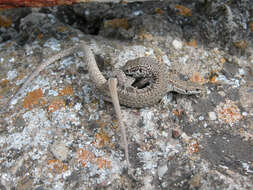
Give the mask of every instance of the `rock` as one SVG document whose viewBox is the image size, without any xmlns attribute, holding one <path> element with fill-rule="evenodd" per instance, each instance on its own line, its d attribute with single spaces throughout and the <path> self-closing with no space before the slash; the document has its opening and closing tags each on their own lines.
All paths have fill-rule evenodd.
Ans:
<svg viewBox="0 0 253 190">
<path fill-rule="evenodd" d="M 178 50 L 181 49 L 182 49 L 183 45 L 183 43 L 181 41 L 177 40 L 173 40 L 172 44 L 174 48 Z"/>
<path fill-rule="evenodd" d="M 199 174 L 197 174 L 193 176 L 189 182 L 190 185 L 196 188 L 200 187 L 201 177 Z"/>
<path fill-rule="evenodd" d="M 181 135 L 180 131 L 176 130 L 177 129 L 172 129 L 172 137 L 175 139 L 179 138 Z"/>
<path fill-rule="evenodd" d="M 65 144 L 57 142 L 55 142 L 50 148 L 51 151 L 56 158 L 61 161 L 67 160 L 67 158 L 69 150 L 65 145 Z"/>
<path fill-rule="evenodd" d="M 167 164 L 165 164 L 163 165 L 158 167 L 158 174 L 159 178 L 162 178 L 167 171 L 168 169 Z"/>
<path fill-rule="evenodd" d="M 210 112 L 208 113 L 210 120 L 212 120 L 213 121 L 217 119 L 215 112 Z"/>
</svg>

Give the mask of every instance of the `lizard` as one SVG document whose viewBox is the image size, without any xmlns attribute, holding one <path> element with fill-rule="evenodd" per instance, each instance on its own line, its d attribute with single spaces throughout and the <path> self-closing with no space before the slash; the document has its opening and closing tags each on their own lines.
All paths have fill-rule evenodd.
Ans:
<svg viewBox="0 0 253 190">
<path fill-rule="evenodd" d="M 120 104 L 129 107 L 140 108 L 153 105 L 160 101 L 165 94 L 170 91 L 174 91 L 183 94 L 198 94 L 202 92 L 203 88 L 201 85 L 191 84 L 185 81 L 181 81 L 177 79 L 167 71 L 166 65 L 161 63 L 156 62 L 156 60 L 150 57 L 142 57 L 133 60 L 129 60 L 118 72 L 117 77 L 119 81 L 119 85 L 117 89 L 119 97 Z M 8 107 L 11 102 L 24 92 L 25 88 L 29 85 L 36 76 L 49 65 L 61 58 L 68 56 L 80 50 L 81 49 L 84 54 L 83 61 L 87 64 L 88 68 L 88 72 L 90 77 L 91 82 L 95 85 L 95 87 L 102 95 L 105 100 L 111 102 L 111 98 L 110 93 L 108 87 L 108 82 L 99 69 L 96 62 L 94 55 L 89 47 L 83 40 L 80 44 L 64 50 L 43 62 L 29 75 L 25 81 L 21 86 L 7 102 L 4 106 L 0 111 L 0 113 L 5 111 Z M 154 81 L 149 85 L 141 89 L 131 86 L 134 80 L 132 79 L 136 77 L 150 78 Z M 127 75 L 132 75 L 128 78 Z"/>
<path fill-rule="evenodd" d="M 117 88 L 119 99 L 120 104 L 128 107 L 139 108 L 153 105 L 160 101 L 164 97 L 166 93 L 170 91 L 174 91 L 181 94 L 199 94 L 203 92 L 204 88 L 200 85 L 192 82 L 179 80 L 173 72 L 168 72 L 166 65 L 162 63 L 158 63 L 154 58 L 148 57 L 141 57 L 136 59 L 130 60 L 119 70 L 119 74 L 117 74 L 117 78 L 119 82 L 118 88 Z M 111 101 L 111 96 L 108 87 L 107 81 L 103 75 L 100 71 L 97 65 L 93 54 L 88 46 L 84 43 L 80 46 L 85 55 L 84 59 L 88 65 L 88 70 L 90 75 L 91 81 L 95 84 L 96 88 L 100 93 L 106 101 Z M 140 77 L 146 78 L 150 78 L 155 81 L 147 86 L 143 88 L 139 89 L 132 86 L 133 81 L 131 77 L 135 78 Z M 125 75 L 130 75 L 130 78 L 129 78 Z"/>
</svg>

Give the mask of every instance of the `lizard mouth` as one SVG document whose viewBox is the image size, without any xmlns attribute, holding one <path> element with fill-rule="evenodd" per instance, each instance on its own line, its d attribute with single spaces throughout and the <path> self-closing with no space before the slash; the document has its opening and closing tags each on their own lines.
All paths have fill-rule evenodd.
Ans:
<svg viewBox="0 0 253 190">
<path fill-rule="evenodd" d="M 150 78 L 138 77 L 137 77 L 132 85 L 134 87 L 138 89 L 142 89 L 147 87 L 147 86 L 151 85 L 152 82 Z"/>
</svg>

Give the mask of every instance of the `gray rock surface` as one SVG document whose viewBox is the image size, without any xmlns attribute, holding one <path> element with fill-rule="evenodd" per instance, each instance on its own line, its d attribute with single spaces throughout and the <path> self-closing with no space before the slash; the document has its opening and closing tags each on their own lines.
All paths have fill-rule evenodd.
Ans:
<svg viewBox="0 0 253 190">
<path fill-rule="evenodd" d="M 167 64 L 170 69 L 178 71 L 182 80 L 190 80 L 202 84 L 207 92 L 200 96 L 187 96 L 174 93 L 169 93 L 155 106 L 137 110 L 121 106 L 128 133 L 130 161 L 134 173 L 127 172 L 120 140 L 120 131 L 113 107 L 110 103 L 104 102 L 89 81 L 86 65 L 82 61 L 83 52 L 79 52 L 56 62 L 43 71 L 18 99 L 12 102 L 8 111 L 0 115 L 0 189 L 116 189 L 171 189 L 226 189 L 251 190 L 253 185 L 253 83 L 252 60 L 253 9 L 250 1 L 231 1 L 225 5 L 225 1 L 175 1 L 171 3 L 165 1 L 127 4 L 87 4 L 64 7 L 44 8 L 35 10 L 27 8 L 8 10 L 0 12 L 12 22 L 10 27 L 6 28 L 0 24 L 0 106 L 2 106 L 29 74 L 43 60 L 83 40 L 89 44 L 102 71 L 107 72 L 113 68 L 122 66 L 127 60 L 149 55 Z M 182 43 L 182 48 L 175 48 L 175 39 Z"/>
</svg>

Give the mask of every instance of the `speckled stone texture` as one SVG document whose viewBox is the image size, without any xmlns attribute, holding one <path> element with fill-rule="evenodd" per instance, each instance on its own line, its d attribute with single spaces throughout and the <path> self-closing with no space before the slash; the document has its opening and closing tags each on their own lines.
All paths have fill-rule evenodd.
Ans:
<svg viewBox="0 0 253 190">
<path fill-rule="evenodd" d="M 89 44 L 96 57 L 100 70 L 106 73 L 125 64 L 128 60 L 144 56 L 150 56 L 167 65 L 169 69 L 177 71 L 181 80 L 190 80 L 202 85 L 206 90 L 205 94 L 198 96 L 190 96 L 168 93 L 157 105 L 141 109 L 122 107 L 123 120 L 127 128 L 130 161 L 133 173 L 127 172 L 119 126 L 112 104 L 103 101 L 90 82 L 86 66 L 82 61 L 83 53 L 79 51 L 72 55 L 64 58 L 47 67 L 33 82 L 22 95 L 11 103 L 8 111 L 0 115 L 0 189 L 65 189 L 69 190 L 98 189 L 178 190 L 189 189 L 209 190 L 220 189 L 252 190 L 253 184 L 253 59 L 252 51 L 253 16 L 253 8 L 250 1 L 230 1 L 226 4 L 222 1 L 173 1 L 172 3 L 164 2 L 154 2 L 123 4 L 88 4 L 37 9 L 22 8 L 3 11 L 0 14 L 5 17 L 5 22 L 0 21 L 0 107 L 6 102 L 29 74 L 45 59 L 83 40 Z"/>
</svg>

